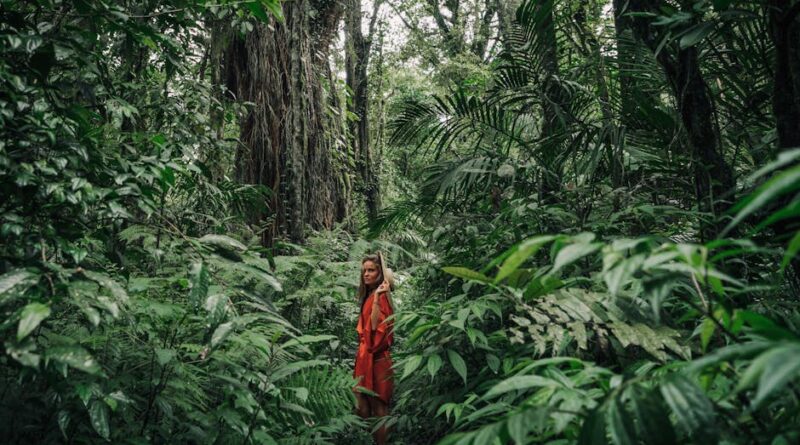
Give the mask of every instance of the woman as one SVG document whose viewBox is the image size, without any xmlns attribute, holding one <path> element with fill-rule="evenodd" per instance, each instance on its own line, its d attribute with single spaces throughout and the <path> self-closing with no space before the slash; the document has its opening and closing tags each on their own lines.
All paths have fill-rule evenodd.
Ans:
<svg viewBox="0 0 800 445">
<path fill-rule="evenodd" d="M 362 260 L 362 269 L 358 297 L 361 309 L 357 327 L 359 338 L 359 346 L 355 362 L 354 377 L 360 381 L 355 389 L 358 406 L 358 415 L 364 418 L 386 416 L 389 412 L 389 402 L 393 391 L 392 366 L 389 349 L 393 342 L 392 321 L 386 319 L 394 313 L 390 300 L 390 294 L 392 277 L 389 271 L 384 278 L 384 268 L 379 255 L 369 255 Z M 372 433 L 376 443 L 382 445 L 386 443 L 387 431 L 384 426 Z M 377 395 L 369 395 L 359 390 L 363 388 Z"/>
</svg>

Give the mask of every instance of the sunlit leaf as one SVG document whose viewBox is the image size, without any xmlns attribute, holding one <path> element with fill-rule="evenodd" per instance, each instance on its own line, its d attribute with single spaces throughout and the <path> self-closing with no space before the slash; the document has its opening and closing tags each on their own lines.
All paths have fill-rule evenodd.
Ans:
<svg viewBox="0 0 800 445">
<path fill-rule="evenodd" d="M 21 314 L 17 332 L 17 339 L 20 340 L 24 338 L 40 325 L 40 323 L 50 315 L 51 311 L 49 306 L 39 303 L 30 303 L 23 309 Z"/>
<path fill-rule="evenodd" d="M 435 377 L 441 367 L 442 367 L 443 361 L 440 355 L 436 354 L 428 356 L 427 363 L 427 368 L 428 372 L 432 378 Z"/>
<path fill-rule="evenodd" d="M 109 415 L 109 408 L 103 401 L 96 400 L 89 406 L 89 413 L 92 426 L 97 433 L 104 439 L 108 440 L 110 436 Z"/>
<path fill-rule="evenodd" d="M 542 247 L 557 237 L 548 235 L 535 237 L 528 239 L 519 244 L 514 252 L 508 256 L 502 264 L 498 273 L 494 280 L 495 283 L 498 283 L 515 271 L 529 258 L 533 255 Z"/>
<path fill-rule="evenodd" d="M 400 380 L 402 380 L 410 376 L 421 364 L 424 358 L 420 355 L 412 355 L 406 359 L 404 368 L 403 369 L 403 374 Z"/>
<path fill-rule="evenodd" d="M 48 348 L 45 353 L 46 359 L 65 364 L 76 369 L 95 375 L 104 375 L 100 366 L 96 361 L 86 350 L 79 346 L 73 345 L 71 346 L 61 346 Z"/>
<path fill-rule="evenodd" d="M 486 393 L 484 397 L 489 398 L 511 391 L 526 390 L 526 389 L 544 387 L 556 385 L 556 382 L 550 379 L 536 375 L 521 375 L 510 377 L 495 385 Z"/>
<path fill-rule="evenodd" d="M 478 281 L 484 283 L 488 283 L 492 282 L 492 280 L 479 272 L 473 271 L 467 268 L 459 267 L 443 267 L 442 270 L 446 273 L 464 279 Z"/>
</svg>

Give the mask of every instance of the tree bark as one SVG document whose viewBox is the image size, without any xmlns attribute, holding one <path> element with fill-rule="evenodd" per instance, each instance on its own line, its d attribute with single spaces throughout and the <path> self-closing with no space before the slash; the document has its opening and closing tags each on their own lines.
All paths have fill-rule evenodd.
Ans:
<svg viewBox="0 0 800 445">
<path fill-rule="evenodd" d="M 773 94 L 773 111 L 776 121 L 779 145 L 779 150 L 784 150 L 789 148 L 800 147 L 800 70 L 800 40 L 800 26 L 797 19 L 800 12 L 800 1 L 792 5 L 790 0 L 769 0 L 768 5 L 768 13 L 771 38 L 775 46 L 775 50 Z"/>
<path fill-rule="evenodd" d="M 341 148 L 334 143 L 336 121 L 325 112 L 328 101 L 321 79 L 326 75 L 329 47 L 342 13 L 339 3 L 316 0 L 299 0 L 283 3 L 285 21 L 270 20 L 269 24 L 258 23 L 253 31 L 243 38 L 235 38 L 226 50 L 225 59 L 227 87 L 239 100 L 253 103 L 253 107 L 243 118 L 241 124 L 241 149 L 236 153 L 237 177 L 243 183 L 263 185 L 271 189 L 271 198 L 264 209 L 253 209 L 252 220 L 265 226 L 262 235 L 262 244 L 271 246 L 277 236 L 288 235 L 294 242 L 303 242 L 307 226 L 313 229 L 329 229 L 341 218 L 340 203 L 347 196 L 339 181 L 345 167 L 332 161 L 334 151 Z"/>
<path fill-rule="evenodd" d="M 689 143 L 696 197 L 701 210 L 710 212 L 716 217 L 722 215 L 730 206 L 735 188 L 735 180 L 732 168 L 727 163 L 721 153 L 721 146 L 713 114 L 714 106 L 700 68 L 697 49 L 692 47 L 682 49 L 668 46 L 657 51 L 659 40 L 649 18 L 639 16 L 631 19 L 631 27 L 635 36 L 657 54 L 656 58 L 663 69 L 676 99 L 682 124 L 685 129 Z M 654 0 L 630 0 L 628 12 L 641 13 L 657 13 L 658 2 Z M 721 226 L 714 224 L 703 229 L 703 239 L 710 239 L 717 235 Z"/>
<path fill-rule="evenodd" d="M 544 203 L 553 203 L 556 194 L 561 188 L 561 183 L 560 146 L 559 141 L 565 126 L 562 118 L 559 112 L 559 108 L 563 108 L 565 97 L 559 81 L 560 73 L 558 57 L 558 48 L 553 11 L 556 3 L 552 0 L 545 0 L 533 6 L 536 10 L 534 14 L 538 17 L 534 26 L 541 43 L 540 47 L 543 52 L 542 57 L 542 66 L 544 73 L 543 97 L 542 101 L 543 115 L 541 132 L 543 145 L 542 156 L 544 162 L 541 181 L 540 197 Z"/>
<path fill-rule="evenodd" d="M 479 22 L 476 27 L 475 36 L 471 45 L 471 52 L 477 56 L 482 60 L 486 60 L 486 53 L 491 33 L 491 23 L 492 19 L 496 13 L 498 5 L 496 0 L 485 0 L 483 13 Z"/>
<path fill-rule="evenodd" d="M 376 1 L 369 28 L 369 35 L 365 37 L 362 31 L 362 17 L 361 0 L 348 0 L 346 8 L 345 30 L 346 46 L 345 64 L 346 74 L 346 81 L 352 95 L 347 108 L 357 119 L 350 119 L 348 123 L 348 133 L 360 178 L 359 182 L 364 194 L 368 218 L 373 219 L 377 217 L 379 205 L 379 187 L 370 143 L 369 126 L 369 115 L 368 68 L 372 39 L 381 1 Z"/>
<path fill-rule="evenodd" d="M 800 22 L 800 0 L 792 4 L 791 0 L 768 0 L 768 15 L 771 38 L 775 46 L 775 51 L 772 107 L 778 133 L 778 152 L 800 147 Z M 775 225 L 774 229 L 778 240 L 785 241 L 796 233 L 800 224 L 800 218 L 794 217 L 782 220 Z M 800 259 L 794 257 L 790 264 L 791 271 L 790 282 L 796 290 L 800 285 Z M 790 204 L 790 197 L 777 200 L 778 209 Z"/>
</svg>

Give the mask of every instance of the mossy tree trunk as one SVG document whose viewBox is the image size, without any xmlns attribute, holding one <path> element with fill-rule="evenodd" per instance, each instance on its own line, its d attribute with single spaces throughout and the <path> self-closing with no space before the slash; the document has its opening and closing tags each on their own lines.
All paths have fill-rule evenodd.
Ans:
<svg viewBox="0 0 800 445">
<path fill-rule="evenodd" d="M 329 229 L 339 220 L 344 219 L 341 202 L 349 195 L 348 182 L 340 179 L 347 174 L 347 167 L 335 152 L 346 149 L 339 142 L 342 133 L 341 122 L 325 111 L 331 100 L 321 81 L 328 76 L 328 58 L 330 43 L 336 31 L 342 12 L 339 2 L 316 0 L 300 0 L 283 3 L 284 21 L 271 20 L 269 24 L 259 23 L 247 36 L 234 38 L 228 47 L 225 56 L 227 88 L 240 100 L 253 103 L 252 108 L 241 121 L 241 146 L 236 159 L 238 179 L 243 183 L 263 185 L 272 191 L 265 209 L 253 210 L 252 219 L 264 225 L 262 244 L 271 245 L 277 236 L 287 235 L 295 242 L 304 241 L 307 227 L 314 229 Z"/>
<path fill-rule="evenodd" d="M 345 59 L 346 81 L 352 98 L 348 103 L 349 118 L 348 123 L 348 135 L 360 179 L 359 184 L 363 191 L 368 219 L 373 219 L 377 217 L 380 192 L 372 148 L 370 143 L 369 122 L 369 88 L 368 69 L 371 47 L 381 0 L 376 0 L 370 21 L 368 34 L 365 36 L 362 30 L 362 15 L 361 0 L 347 0 L 346 4 L 345 31 Z"/>
</svg>

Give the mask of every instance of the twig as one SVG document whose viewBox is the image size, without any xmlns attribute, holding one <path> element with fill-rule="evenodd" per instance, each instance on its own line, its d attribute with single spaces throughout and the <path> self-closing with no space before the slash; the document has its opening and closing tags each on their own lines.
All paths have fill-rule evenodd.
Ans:
<svg viewBox="0 0 800 445">
<path fill-rule="evenodd" d="M 703 305 L 706 311 L 710 313 L 710 308 L 708 303 L 704 296 L 704 294 L 701 289 L 694 273 L 691 273 L 691 278 L 700 299 L 703 303 Z"/>
</svg>

